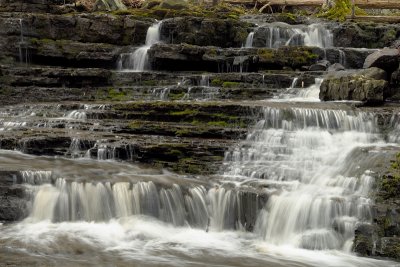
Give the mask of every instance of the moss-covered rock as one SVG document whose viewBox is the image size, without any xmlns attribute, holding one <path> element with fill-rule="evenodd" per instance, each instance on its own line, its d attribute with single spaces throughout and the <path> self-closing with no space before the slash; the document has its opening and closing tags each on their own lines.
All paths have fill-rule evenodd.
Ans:
<svg viewBox="0 0 400 267">
<path fill-rule="evenodd" d="M 326 77 L 321 85 L 320 92 L 320 99 L 324 101 L 347 100 L 363 101 L 367 104 L 381 104 L 384 100 L 385 91 L 388 89 L 388 83 L 386 80 L 386 72 L 377 68 L 372 68 L 354 73 L 355 72 L 347 72 L 343 71 L 331 73 Z"/>
</svg>

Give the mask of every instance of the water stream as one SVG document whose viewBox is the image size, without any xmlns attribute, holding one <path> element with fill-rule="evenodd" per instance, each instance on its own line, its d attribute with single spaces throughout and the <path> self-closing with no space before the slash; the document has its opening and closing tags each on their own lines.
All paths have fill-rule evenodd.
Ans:
<svg viewBox="0 0 400 267">
<path fill-rule="evenodd" d="M 162 21 L 159 21 L 148 28 L 147 32 L 146 37 L 145 45 L 138 48 L 132 53 L 120 55 L 119 59 L 117 63 L 117 69 L 120 70 L 143 71 L 152 69 L 150 68 L 148 56 L 148 51 L 152 45 L 160 42 L 160 28 L 162 24 Z"/>
<path fill-rule="evenodd" d="M 400 266 L 398 263 L 359 257 L 351 253 L 356 225 L 372 223 L 370 193 L 375 177 L 374 168 L 382 161 L 387 162 L 392 154 L 384 152 L 391 142 L 398 142 L 399 116 L 395 113 L 391 120 L 393 130 L 386 139 L 378 128 L 376 114 L 348 109 L 337 109 L 330 105 L 315 106 L 290 102 L 293 98 L 298 102 L 315 101 L 321 79 L 309 88 L 298 88 L 299 82 L 295 78 L 290 89 L 298 90 L 292 99 L 282 95 L 279 103 L 266 102 L 258 114 L 253 114 L 258 121 L 248 131 L 247 138 L 228 150 L 219 176 L 191 178 L 126 162 L 115 161 L 115 146 L 100 139 L 89 148 L 77 137 L 73 137 L 69 153 L 72 158 L 36 156 L 0 149 L 0 170 L 12 173 L 15 188 L 23 187 L 26 201 L 26 218 L 19 222 L 0 225 L 0 259 L 10 265 L 37 266 L 235 266 L 308 267 L 312 266 L 351 267 L 377 267 Z M 81 105 L 80 108 L 72 105 L 70 111 L 53 119 L 70 123 L 90 123 L 88 114 L 93 110 L 106 109 L 106 105 Z M 23 113 L 24 124 L 16 127 L 31 125 L 34 117 L 32 107 L 21 106 L 22 111 L 13 113 L 12 109 L 0 116 L 9 122 L 19 122 Z M 201 85 L 208 87 L 209 78 L 205 74 L 200 81 Z M 96 160 L 90 157 L 92 149 L 98 151 Z"/>
<path fill-rule="evenodd" d="M 262 47 L 271 48 L 278 48 L 282 46 L 313 46 L 322 48 L 331 47 L 333 46 L 333 34 L 322 24 L 300 25 L 291 25 L 280 22 L 275 22 L 273 23 L 265 24 L 255 29 L 255 31 L 250 33 L 247 37 L 245 47 L 253 47 L 255 38 L 256 39 L 265 41 L 263 42 L 258 42 L 257 48 L 260 43 L 263 43 Z"/>
</svg>

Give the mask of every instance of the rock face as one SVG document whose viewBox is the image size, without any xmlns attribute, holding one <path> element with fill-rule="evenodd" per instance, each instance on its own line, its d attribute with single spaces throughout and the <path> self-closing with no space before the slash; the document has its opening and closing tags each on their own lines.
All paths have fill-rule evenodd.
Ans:
<svg viewBox="0 0 400 267">
<path fill-rule="evenodd" d="M 355 233 L 355 245 L 354 249 L 358 254 L 366 256 L 378 256 L 387 257 L 399 260 L 400 258 L 400 238 L 398 237 L 400 234 L 400 201 L 399 197 L 400 193 L 400 174 L 399 170 L 400 154 L 396 154 L 392 159 L 391 166 L 387 168 L 386 174 L 383 175 L 377 179 L 377 187 L 374 192 L 374 196 L 375 206 L 372 215 L 373 224 L 359 226 Z"/>
<path fill-rule="evenodd" d="M 304 66 L 309 66 L 315 63 L 319 56 L 315 54 L 313 48 L 305 47 L 283 47 L 278 49 L 256 48 L 239 48 L 221 49 L 217 47 L 206 46 L 208 47 L 183 44 L 178 45 L 156 44 L 151 47 L 148 53 L 153 70 L 191 70 L 215 72 L 248 72 L 266 69 L 282 69 L 286 67 L 294 69 L 298 69 Z"/>
<path fill-rule="evenodd" d="M 125 10 L 127 9 L 125 5 L 119 0 L 97 0 L 93 8 L 93 11 L 110 11 L 121 10 Z"/>
<path fill-rule="evenodd" d="M 384 93 L 388 86 L 388 82 L 386 80 L 386 72 L 377 68 L 371 68 L 366 70 L 355 72 L 344 72 L 344 71 L 328 74 L 321 85 L 320 94 L 320 99 L 324 101 L 346 100 L 350 100 L 366 102 L 368 104 L 378 104 L 384 102 Z"/>
<path fill-rule="evenodd" d="M 14 185 L 14 181 L 19 174 L 18 172 L 0 171 L 0 222 L 10 222 L 18 220 L 23 218 L 26 214 L 27 202 L 24 196 L 24 189 L 18 185 Z"/>
<path fill-rule="evenodd" d="M 248 32 L 252 26 L 252 24 L 246 22 L 229 19 L 217 19 L 193 17 L 179 17 L 170 19 L 164 21 L 161 30 L 161 39 L 165 42 L 173 44 L 177 44 L 184 43 L 201 46 L 235 47 L 241 47 L 245 42 Z"/>
<path fill-rule="evenodd" d="M 346 22 L 336 26 L 332 28 L 334 42 L 334 46 L 339 47 L 373 48 L 379 48 L 388 47 L 396 40 L 400 33 L 400 26 L 396 24 L 358 23 L 350 22 Z"/>
<path fill-rule="evenodd" d="M 384 70 L 388 73 L 392 73 L 394 71 L 398 69 L 399 65 L 400 54 L 398 49 L 390 48 L 385 48 L 383 49 L 375 52 L 368 56 L 365 61 L 363 67 L 366 68 L 376 67 Z"/>
</svg>

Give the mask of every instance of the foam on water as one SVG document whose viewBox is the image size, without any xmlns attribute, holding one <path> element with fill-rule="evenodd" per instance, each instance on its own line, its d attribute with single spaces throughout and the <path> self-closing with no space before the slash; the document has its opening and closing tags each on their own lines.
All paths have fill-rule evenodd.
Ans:
<svg viewBox="0 0 400 267">
<path fill-rule="evenodd" d="M 384 267 L 399 266 L 395 263 L 360 258 L 336 251 L 332 252 L 319 252 L 274 246 L 258 240 L 253 234 L 240 232 L 206 232 L 202 230 L 185 227 L 174 227 L 148 217 L 138 216 L 130 216 L 104 223 L 77 222 L 56 224 L 45 221 L 34 223 L 25 222 L 15 225 L 0 226 L 1 235 L 0 242 L 17 242 L 9 246 L 9 250 L 18 244 L 22 245 L 29 251 L 40 251 L 41 259 L 51 256 L 52 262 L 67 263 L 71 253 L 83 250 L 84 254 L 75 253 L 74 260 L 80 260 L 80 266 L 84 266 L 89 262 L 98 266 L 108 266 L 113 263 L 126 264 L 127 260 L 131 264 L 139 264 L 143 266 L 152 266 L 156 265 L 171 266 L 284 266 L 292 267 L 299 266 L 338 266 L 358 267 L 362 266 L 371 267 Z M 24 257 L 27 252 L 21 252 L 20 260 Z"/>
</svg>

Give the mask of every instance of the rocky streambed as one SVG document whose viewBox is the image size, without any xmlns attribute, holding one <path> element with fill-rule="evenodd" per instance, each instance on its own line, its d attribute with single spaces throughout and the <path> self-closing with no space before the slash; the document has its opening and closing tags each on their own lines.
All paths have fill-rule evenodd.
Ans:
<svg viewBox="0 0 400 267">
<path fill-rule="evenodd" d="M 398 91 L 399 55 L 395 44 L 400 28 L 393 24 L 339 23 L 282 15 L 214 17 L 190 14 L 168 17 L 163 9 L 165 19 L 157 23 L 147 11 L 132 13 L 81 12 L 72 5 L 50 1 L 0 1 L 0 222 L 1 242 L 0 257 L 7 264 L 30 265 L 92 266 L 85 255 L 95 256 L 94 264 L 184 265 L 255 266 L 273 264 L 277 266 L 318 266 L 322 262 L 336 266 L 397 266 L 395 262 L 359 258 L 350 254 L 398 259 L 398 188 L 399 118 Z M 33 234 L 38 227 L 43 227 L 41 244 Z M 137 62 L 143 60 L 142 69 L 137 69 Z M 67 234 L 68 243 L 59 242 Z M 55 254 L 55 258 L 37 256 Z"/>
</svg>

